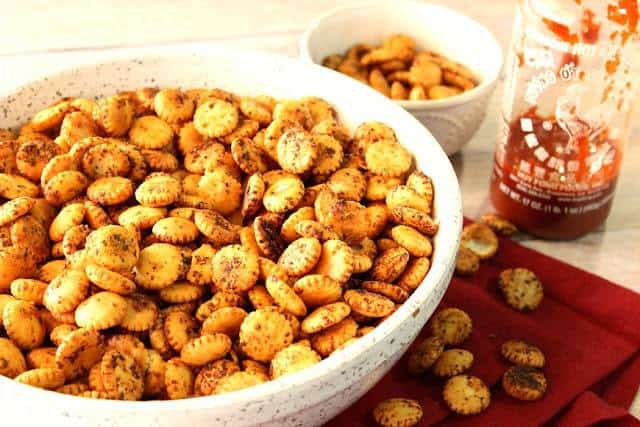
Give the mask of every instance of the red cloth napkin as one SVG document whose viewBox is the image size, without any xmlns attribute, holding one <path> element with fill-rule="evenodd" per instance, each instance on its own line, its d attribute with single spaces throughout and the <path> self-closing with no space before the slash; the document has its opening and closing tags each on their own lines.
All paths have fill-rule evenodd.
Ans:
<svg viewBox="0 0 640 427">
<path fill-rule="evenodd" d="M 406 371 L 406 356 L 365 396 L 330 422 L 328 426 L 355 426 L 374 425 L 370 411 L 383 399 L 394 397 L 408 397 L 420 401 L 424 411 L 422 426 L 436 424 L 450 426 L 532 426 L 544 424 L 566 427 L 588 426 L 597 423 L 619 426 L 640 426 L 627 410 L 640 385 L 640 295 L 627 290 L 604 279 L 524 247 L 508 239 L 501 239 L 498 254 L 493 259 L 482 263 L 480 270 L 468 278 L 454 277 L 441 305 L 458 307 L 466 311 L 474 321 L 471 338 L 461 346 L 473 352 L 475 361 L 470 373 L 483 379 L 492 389 L 492 404 L 480 415 L 467 417 L 451 414 L 441 398 L 443 381 L 428 375 L 424 378 L 410 377 Z M 501 374 L 510 366 L 500 355 L 500 346 L 505 340 L 521 338 L 536 344 L 544 351 L 547 362 L 544 370 L 549 387 L 544 398 L 535 402 L 520 402 L 507 395 L 500 387 Z M 501 270 L 510 267 L 525 267 L 535 272 L 545 285 L 545 297 L 538 309 L 530 313 L 520 313 L 505 304 L 497 288 L 497 278 Z M 419 335 L 425 339 L 430 334 L 428 325 Z"/>
</svg>

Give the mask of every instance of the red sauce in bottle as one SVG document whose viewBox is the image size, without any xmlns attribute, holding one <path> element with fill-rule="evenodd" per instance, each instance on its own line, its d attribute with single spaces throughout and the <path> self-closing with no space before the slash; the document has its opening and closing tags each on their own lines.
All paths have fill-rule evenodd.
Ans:
<svg viewBox="0 0 640 427">
<path fill-rule="evenodd" d="M 496 158 L 491 183 L 491 200 L 497 211 L 506 217 L 511 219 L 521 228 L 537 236 L 549 239 L 570 239 L 578 237 L 597 228 L 607 217 L 611 208 L 622 153 L 618 143 L 610 139 L 605 128 L 594 137 L 594 131 L 587 124 L 570 140 L 569 134 L 552 118 L 540 118 L 534 108 L 509 124 L 510 133 L 504 154 L 495 153 L 503 159 Z M 523 127 L 522 118 L 529 125 Z M 557 158 L 555 162 L 548 161 L 552 157 Z M 587 160 L 591 155 L 594 161 Z M 531 130 L 526 133 L 523 128 Z"/>
<path fill-rule="evenodd" d="M 503 124 L 501 141 L 496 151 L 491 181 L 491 201 L 498 212 L 529 233 L 547 239 L 574 239 L 596 229 L 606 220 L 611 208 L 623 151 L 623 146 L 617 127 L 614 136 L 609 128 L 613 123 L 598 124 L 581 118 L 578 104 L 558 104 L 557 114 L 563 114 L 561 118 L 550 115 L 541 116 L 535 106 L 522 113 L 511 114 L 508 108 Z M 571 46 L 575 44 L 596 45 L 601 37 L 602 24 L 591 10 L 583 8 L 579 30 L 573 31 L 567 26 L 545 18 L 540 19 L 542 26 L 558 40 Z M 621 46 L 637 33 L 638 15 L 638 0 L 618 0 L 618 5 L 610 5 L 601 17 L 622 26 L 608 36 L 610 41 L 618 40 Z M 559 82 L 563 78 L 561 70 L 565 65 L 578 66 L 578 80 L 583 80 L 584 74 L 579 68 L 579 56 L 568 49 L 559 58 L 556 69 L 551 71 Z M 618 72 L 620 58 L 619 53 L 603 62 L 604 70 L 611 76 Z M 602 103 L 608 100 L 612 89 L 610 85 L 605 88 Z M 516 55 L 516 65 L 523 68 L 524 61 Z M 622 114 L 619 103 L 617 113 Z M 574 0 L 580 6 L 581 0 Z"/>
</svg>

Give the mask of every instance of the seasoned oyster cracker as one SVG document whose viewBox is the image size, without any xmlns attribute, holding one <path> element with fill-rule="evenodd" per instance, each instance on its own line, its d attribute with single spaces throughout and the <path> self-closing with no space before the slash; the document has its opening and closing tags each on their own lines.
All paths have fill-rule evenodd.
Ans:
<svg viewBox="0 0 640 427">
<path fill-rule="evenodd" d="M 231 348 L 231 340 L 227 335 L 220 333 L 207 334 L 191 340 L 184 345 L 180 352 L 180 358 L 186 363 L 192 366 L 201 366 L 218 359 L 222 358 Z"/>
<path fill-rule="evenodd" d="M 308 346 L 299 343 L 295 343 L 279 351 L 272 360 L 270 366 L 270 374 L 273 379 L 283 376 L 294 373 L 317 363 L 321 360 L 321 356 Z"/>
<path fill-rule="evenodd" d="M 472 320 L 466 312 L 457 308 L 446 308 L 436 313 L 431 320 L 431 329 L 434 335 L 439 337 L 447 345 L 458 345 L 463 343 L 469 336 L 472 330 Z"/>
<path fill-rule="evenodd" d="M 474 357 L 472 353 L 466 350 L 460 349 L 448 349 L 443 352 L 431 368 L 434 374 L 439 377 L 449 377 L 461 374 L 471 368 L 474 361 Z"/>
<path fill-rule="evenodd" d="M 545 357 L 541 350 L 536 346 L 521 340 L 509 340 L 501 345 L 501 353 L 508 361 L 517 365 L 528 366 L 535 368 L 543 368 L 545 364 Z"/>
<path fill-rule="evenodd" d="M 456 413 L 463 415 L 470 415 L 477 414 L 485 410 L 489 405 L 491 401 L 491 395 L 489 389 L 481 379 L 473 376 L 462 375 L 458 375 L 449 379 L 444 387 L 443 396 L 445 402 L 450 409 Z"/>
<path fill-rule="evenodd" d="M 420 342 L 414 350 L 409 353 L 408 368 L 409 373 L 413 375 L 419 375 L 424 373 L 433 366 L 443 353 L 444 349 L 444 343 L 437 336 L 432 336 Z"/>
<path fill-rule="evenodd" d="M 540 400 L 545 394 L 547 387 L 547 381 L 542 371 L 529 366 L 516 365 L 511 367 L 503 374 L 502 381 L 502 386 L 507 394 L 519 400 L 528 401 Z"/>
<path fill-rule="evenodd" d="M 265 362 L 270 362 L 278 351 L 291 344 L 293 340 L 293 331 L 289 322 L 285 316 L 275 311 L 268 310 L 264 309 L 258 309 L 249 314 L 242 323 L 240 331 L 240 347 L 246 354 L 255 360 Z"/>
<path fill-rule="evenodd" d="M 349 305 L 343 302 L 336 302 L 319 307 L 308 315 L 301 324 L 301 330 L 309 335 L 323 330 L 335 325 L 343 320 L 351 313 L 351 309 Z"/>
<path fill-rule="evenodd" d="M 544 291 L 542 283 L 532 271 L 524 268 L 504 269 L 500 274 L 498 281 L 499 288 L 507 303 L 516 310 L 523 311 L 535 310 L 541 302 L 544 295 Z"/>
<path fill-rule="evenodd" d="M 423 414 L 422 408 L 418 402 L 414 400 L 401 398 L 391 398 L 380 403 L 373 409 L 373 418 L 381 427 L 411 427 L 417 425 L 422 418 Z"/>
<path fill-rule="evenodd" d="M 9 378 L 14 378 L 26 371 L 27 368 L 25 359 L 19 348 L 15 345 L 11 339 L 0 337 L 0 362 L 0 374 Z"/>
<path fill-rule="evenodd" d="M 239 307 L 233 306 L 224 306 L 226 307 L 221 307 L 212 312 L 203 322 L 201 332 L 204 334 L 213 334 L 220 333 L 233 338 L 237 338 L 242 324 L 247 315 L 246 311 Z"/>
<path fill-rule="evenodd" d="M 16 346 L 23 350 L 29 350 L 39 347 L 44 341 L 46 332 L 39 315 L 37 308 L 32 302 L 16 300 L 12 300 L 4 304 L 2 316 L 4 329 L 7 335 Z"/>
<path fill-rule="evenodd" d="M 89 297 L 77 306 L 75 313 L 75 321 L 78 326 L 91 329 L 102 330 L 107 329 L 120 324 L 125 317 L 127 312 L 127 301 L 120 295 L 107 291 L 101 291 Z"/>
<path fill-rule="evenodd" d="M 488 259 L 494 256 L 498 249 L 499 242 L 494 232 L 487 225 L 479 223 L 474 223 L 464 227 L 461 238 L 461 246 L 466 248 L 472 251 L 482 260 Z"/>
<path fill-rule="evenodd" d="M 194 116 L 194 125 L 199 133 L 206 137 L 212 138 L 221 137 L 229 134 L 237 127 L 239 120 L 239 116 L 237 108 L 234 105 L 219 99 L 214 99 L 201 104 L 196 110 Z"/>
</svg>

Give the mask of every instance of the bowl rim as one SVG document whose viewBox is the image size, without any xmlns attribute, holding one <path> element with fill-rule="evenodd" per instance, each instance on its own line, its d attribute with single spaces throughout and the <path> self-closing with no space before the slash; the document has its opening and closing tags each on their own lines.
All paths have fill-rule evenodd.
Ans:
<svg viewBox="0 0 640 427">
<path fill-rule="evenodd" d="M 495 36 L 489 29 L 474 19 L 456 10 L 437 4 L 415 0 L 393 0 L 393 8 L 409 6 L 414 7 L 420 7 L 428 9 L 439 9 L 444 12 L 454 15 L 460 19 L 465 20 L 479 32 L 484 34 L 491 43 L 491 50 L 496 54 L 493 59 L 495 65 L 490 74 L 485 77 L 479 85 L 458 95 L 448 98 L 437 100 L 391 100 L 406 109 L 411 111 L 438 110 L 444 108 L 454 107 L 475 100 L 492 91 L 500 76 L 504 62 L 504 53 L 502 48 Z M 313 59 L 309 48 L 310 40 L 321 24 L 326 20 L 344 13 L 360 9 L 383 7 L 390 7 L 390 2 L 386 0 L 373 0 L 345 6 L 338 6 L 324 13 L 314 20 L 305 30 L 299 42 L 299 56 L 306 61 L 318 65 Z M 335 73 L 342 74 L 332 69 Z"/>
<path fill-rule="evenodd" d="M 105 410 L 122 413 L 134 411 L 139 414 L 157 413 L 163 411 L 221 410 L 226 407 L 264 400 L 302 384 L 319 379 L 331 372 L 338 373 L 343 365 L 360 356 L 379 341 L 383 341 L 420 307 L 435 290 L 433 286 L 425 286 L 426 279 L 433 285 L 451 277 L 455 255 L 459 243 L 462 226 L 462 203 L 458 180 L 446 154 L 428 130 L 418 120 L 405 110 L 396 106 L 398 114 L 424 132 L 424 136 L 433 139 L 433 154 L 443 162 L 444 181 L 451 184 L 447 197 L 451 203 L 450 207 L 445 208 L 451 216 L 447 221 L 451 230 L 456 232 L 453 238 L 441 240 L 449 247 L 435 246 L 432 261 L 438 256 L 440 262 L 433 262 L 427 276 L 406 302 L 372 332 L 362 337 L 348 347 L 349 352 L 343 352 L 341 357 L 329 357 L 312 366 L 295 373 L 249 388 L 220 395 L 200 396 L 177 400 L 122 401 L 116 400 L 90 399 L 54 392 L 20 383 L 0 375 L 0 396 L 9 395 L 11 388 L 17 388 L 21 394 L 46 399 L 50 409 L 57 408 L 69 413 L 69 407 L 79 412 Z M 32 80 L 0 93 L 0 103 L 13 95 L 44 81 L 48 82 L 60 78 L 74 78 L 78 70 L 136 61 L 169 60 L 174 61 L 182 58 L 197 57 L 226 56 L 238 62 L 249 58 L 253 61 L 274 61 L 284 67 L 303 67 L 314 73 L 326 74 L 329 79 L 338 79 L 351 86 L 358 94 L 382 102 L 389 102 L 388 98 L 348 77 L 316 64 L 310 64 L 284 55 L 248 49 L 236 49 L 216 46 L 194 52 L 163 52 L 159 50 L 150 52 L 133 52 L 116 53 L 108 58 L 80 61 L 66 68 L 50 73 L 45 73 Z M 451 253 L 452 259 L 447 259 L 445 249 Z M 333 390 L 338 393 L 349 385 Z"/>
</svg>

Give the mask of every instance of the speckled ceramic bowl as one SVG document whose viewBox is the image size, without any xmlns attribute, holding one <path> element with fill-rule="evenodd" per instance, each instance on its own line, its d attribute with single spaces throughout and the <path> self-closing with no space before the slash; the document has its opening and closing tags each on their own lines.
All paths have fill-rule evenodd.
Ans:
<svg viewBox="0 0 640 427">
<path fill-rule="evenodd" d="M 213 49 L 204 53 L 115 59 L 102 63 L 85 65 L 36 81 L 0 97 L 0 127 L 15 126 L 60 96 L 95 96 L 112 94 L 117 91 L 145 86 L 221 87 L 242 94 L 271 94 L 278 97 L 321 96 L 334 105 L 347 125 L 353 127 L 366 120 L 380 120 L 394 128 L 400 141 L 415 153 L 418 166 L 433 179 L 435 187 L 435 216 L 441 226 L 436 238 L 431 270 L 420 287 L 403 306 L 373 332 L 308 369 L 253 388 L 223 395 L 171 401 L 128 402 L 85 399 L 37 389 L 0 377 L 0 398 L 3 420 L 14 420 L 25 425 L 104 426 L 247 426 L 251 425 L 310 426 L 322 424 L 357 400 L 379 380 L 400 357 L 437 306 L 451 278 L 462 220 L 459 187 L 453 170 L 445 154 L 430 133 L 402 108 L 366 87 L 321 67 L 267 54 Z"/>
</svg>

